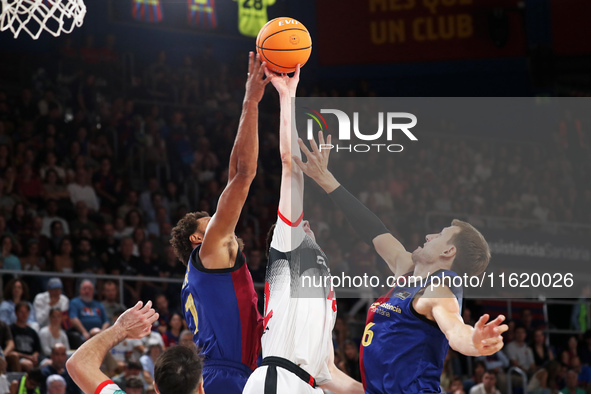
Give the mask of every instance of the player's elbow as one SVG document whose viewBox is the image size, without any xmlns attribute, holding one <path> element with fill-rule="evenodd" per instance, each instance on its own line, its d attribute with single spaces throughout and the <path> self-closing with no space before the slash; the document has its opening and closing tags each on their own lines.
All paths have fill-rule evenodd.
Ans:
<svg viewBox="0 0 591 394">
<path fill-rule="evenodd" d="M 256 160 L 239 160 L 237 164 L 236 171 L 234 178 L 243 179 L 243 180 L 252 181 L 256 175 L 257 167 Z"/>
<path fill-rule="evenodd" d="M 72 378 L 76 382 L 80 371 L 79 370 L 79 363 L 77 362 L 77 358 L 75 352 L 66 362 L 66 369 L 68 373 Z"/>
</svg>

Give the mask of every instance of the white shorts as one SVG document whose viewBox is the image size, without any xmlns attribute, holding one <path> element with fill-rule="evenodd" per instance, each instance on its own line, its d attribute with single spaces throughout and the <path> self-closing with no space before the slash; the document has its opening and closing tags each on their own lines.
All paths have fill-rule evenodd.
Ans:
<svg viewBox="0 0 591 394">
<path fill-rule="evenodd" d="M 277 372 L 277 384 L 274 392 L 272 391 L 272 387 L 266 387 L 267 383 L 267 371 L 270 366 L 260 366 L 251 375 L 248 380 L 242 394 L 322 394 L 325 392 L 319 387 L 314 388 L 309 384 L 293 373 L 281 367 L 275 367 Z"/>
</svg>

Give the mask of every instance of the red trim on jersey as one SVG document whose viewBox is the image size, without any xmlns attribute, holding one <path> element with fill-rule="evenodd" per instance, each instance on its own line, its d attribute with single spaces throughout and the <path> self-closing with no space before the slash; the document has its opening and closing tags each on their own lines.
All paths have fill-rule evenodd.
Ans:
<svg viewBox="0 0 591 394">
<path fill-rule="evenodd" d="M 253 283 L 252 278 L 245 261 L 242 267 L 230 273 L 231 274 L 237 301 L 240 316 L 242 351 L 242 363 L 248 366 L 253 370 L 257 367 L 256 362 L 260 348 L 260 340 L 263 331 L 262 327 L 263 319 L 257 309 L 258 299 Z M 252 325 L 253 320 L 257 322 L 256 325 Z"/>
<path fill-rule="evenodd" d="M 116 384 L 111 380 L 107 380 L 103 382 L 96 388 L 95 393 L 96 394 L 100 394 L 100 393 L 107 385 L 112 384 Z"/>
<path fill-rule="evenodd" d="M 292 222 L 287 219 L 284 215 L 282 215 L 280 211 L 278 211 L 278 215 L 280 219 L 286 223 L 288 225 L 292 227 L 296 227 L 299 225 L 303 218 L 304 214 L 303 212 L 297 220 L 296 222 Z"/>
<path fill-rule="evenodd" d="M 391 298 L 392 294 L 396 287 L 395 285 L 384 295 L 377 299 L 372 305 L 368 311 L 366 322 L 366 325 L 372 322 L 375 314 L 375 309 L 380 305 L 386 302 Z M 364 349 L 363 342 L 365 338 L 362 338 L 359 351 L 360 369 L 361 376 L 364 389 L 365 390 L 367 389 L 367 385 L 365 377 L 364 363 L 363 358 Z M 406 277 L 413 273 L 411 272 L 408 273 L 401 276 Z"/>
<path fill-rule="evenodd" d="M 310 379 L 308 383 L 310 386 L 314 387 L 315 382 L 315 378 L 312 376 L 310 376 Z"/>
</svg>

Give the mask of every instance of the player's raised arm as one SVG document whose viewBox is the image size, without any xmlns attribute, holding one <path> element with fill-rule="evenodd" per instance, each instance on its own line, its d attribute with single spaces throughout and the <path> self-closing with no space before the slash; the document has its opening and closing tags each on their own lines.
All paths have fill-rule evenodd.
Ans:
<svg viewBox="0 0 591 394">
<path fill-rule="evenodd" d="M 303 211 L 303 197 L 304 183 L 303 174 L 301 170 L 297 165 L 293 165 L 292 156 L 301 158 L 301 154 L 297 140 L 297 133 L 295 129 L 292 130 L 291 114 L 292 112 L 292 97 L 295 98 L 300 74 L 300 68 L 298 64 L 293 77 L 289 78 L 286 74 L 278 75 L 266 69 L 267 77 L 279 93 L 280 101 L 280 153 L 282 165 L 282 170 L 279 205 L 279 212 L 289 221 L 293 223 L 298 221 L 302 215 Z"/>
<path fill-rule="evenodd" d="M 320 150 L 314 139 L 310 140 L 312 151 L 305 146 L 302 140 L 298 138 L 298 143 L 307 160 L 305 164 L 299 157 L 294 157 L 294 160 L 304 173 L 314 180 L 330 196 L 333 201 L 342 211 L 359 236 L 367 243 L 373 246 L 378 253 L 387 263 L 394 274 L 398 276 L 411 271 L 413 266 L 411 255 L 396 238 L 394 238 L 378 217 L 366 207 L 340 184 L 328 169 L 328 163 L 330 150 Z M 319 146 L 324 146 L 325 142 L 322 132 L 319 132 Z M 326 144 L 331 144 L 331 136 L 328 135 Z"/>
<path fill-rule="evenodd" d="M 217 209 L 207 227 L 199 254 L 205 268 L 211 269 L 228 268 L 233 266 L 234 261 L 231 255 L 228 259 L 228 250 L 233 250 L 237 248 L 228 248 L 229 244 L 235 243 L 234 231 L 247 196 L 252 182 L 256 174 L 258 154 L 258 104 L 262 98 L 268 80 L 264 79 L 265 64 L 260 64 L 258 56 L 251 52 L 249 56 L 249 68 L 245 94 L 239 126 L 230 158 L 228 174 L 228 182 L 219 199 Z"/>
<path fill-rule="evenodd" d="M 99 369 L 104 358 L 110 349 L 125 339 L 139 339 L 149 334 L 153 323 L 158 319 L 159 315 L 151 308 L 152 304 L 149 300 L 144 306 L 141 301 L 133 307 L 124 312 L 113 325 L 85 342 L 69 359 L 66 364 L 68 372 L 74 381 L 84 393 L 92 393 L 99 392 L 98 388 L 113 382 Z"/>
</svg>

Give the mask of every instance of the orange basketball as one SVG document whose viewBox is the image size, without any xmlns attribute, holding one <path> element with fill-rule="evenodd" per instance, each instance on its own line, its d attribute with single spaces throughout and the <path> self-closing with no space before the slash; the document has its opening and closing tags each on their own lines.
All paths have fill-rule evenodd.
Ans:
<svg viewBox="0 0 591 394">
<path fill-rule="evenodd" d="M 266 61 L 268 69 L 281 73 L 290 73 L 294 71 L 297 64 L 304 65 L 309 58 L 312 46 L 309 33 L 305 26 L 295 19 L 286 17 L 282 17 L 271 20 L 262 27 L 256 39 L 256 46 L 257 52 L 260 56 L 262 61 Z"/>
</svg>

